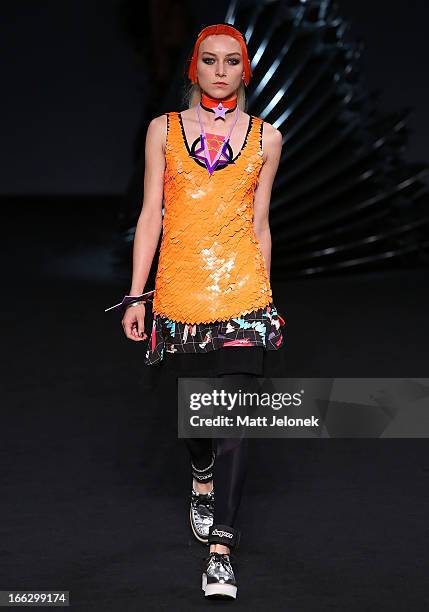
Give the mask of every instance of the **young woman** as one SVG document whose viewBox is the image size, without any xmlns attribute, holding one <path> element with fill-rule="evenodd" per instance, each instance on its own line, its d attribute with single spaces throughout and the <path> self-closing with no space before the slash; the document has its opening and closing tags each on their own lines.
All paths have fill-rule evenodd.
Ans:
<svg viewBox="0 0 429 612">
<path fill-rule="evenodd" d="M 130 296 L 143 294 L 161 231 L 162 239 L 153 300 L 153 321 L 144 364 L 157 367 L 164 387 L 176 388 L 167 382 L 169 375 L 178 376 L 267 376 L 266 355 L 284 344 L 281 327 L 284 323 L 273 302 L 270 284 L 271 238 L 269 223 L 270 196 L 281 153 L 282 135 L 273 126 L 245 112 L 245 88 L 252 77 L 245 40 L 239 30 L 227 24 L 216 24 L 203 29 L 196 40 L 188 67 L 188 75 L 192 84 L 189 94 L 189 108 L 181 112 L 171 112 L 152 119 L 147 132 L 145 155 L 144 201 L 134 237 L 133 272 Z M 237 585 L 229 554 L 238 544 L 241 532 L 234 526 L 247 466 L 247 438 L 233 439 L 185 439 L 189 452 L 193 482 L 190 504 L 190 522 L 194 536 L 201 542 L 210 546 L 203 573 L 203 589 L 206 596 L 236 597 Z M 122 322 L 125 334 L 132 341 L 146 340 L 144 302 L 134 302 L 125 312 Z"/>
</svg>

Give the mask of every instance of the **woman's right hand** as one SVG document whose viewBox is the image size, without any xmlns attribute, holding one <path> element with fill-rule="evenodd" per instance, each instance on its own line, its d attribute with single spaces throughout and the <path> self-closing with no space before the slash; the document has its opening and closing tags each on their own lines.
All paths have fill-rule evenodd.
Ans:
<svg viewBox="0 0 429 612">
<path fill-rule="evenodd" d="M 128 306 L 125 312 L 122 320 L 122 324 L 126 337 L 132 340 L 137 341 L 145 340 L 148 337 L 144 330 L 145 316 L 145 303 L 141 303 L 136 306 Z"/>
</svg>

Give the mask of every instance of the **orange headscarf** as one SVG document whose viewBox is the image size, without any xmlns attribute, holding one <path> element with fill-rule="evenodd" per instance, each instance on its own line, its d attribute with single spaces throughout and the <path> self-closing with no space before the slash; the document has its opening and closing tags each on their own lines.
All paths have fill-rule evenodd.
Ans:
<svg viewBox="0 0 429 612">
<path fill-rule="evenodd" d="M 199 45 L 207 36 L 219 34 L 224 34 L 232 36 L 239 41 L 242 53 L 244 68 L 244 81 L 247 86 L 249 84 L 252 73 L 248 56 L 246 43 L 241 33 L 237 29 L 230 25 L 226 24 L 216 24 L 205 27 L 199 34 L 195 43 L 188 71 L 188 76 L 192 83 L 197 83 L 197 62 Z"/>
</svg>

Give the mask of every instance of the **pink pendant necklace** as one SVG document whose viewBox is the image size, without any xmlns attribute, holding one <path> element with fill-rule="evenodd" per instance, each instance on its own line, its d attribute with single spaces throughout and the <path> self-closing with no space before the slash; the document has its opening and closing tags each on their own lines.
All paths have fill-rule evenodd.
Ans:
<svg viewBox="0 0 429 612">
<path fill-rule="evenodd" d="M 201 133 L 201 142 L 204 152 L 204 160 L 210 176 L 212 175 L 219 162 L 220 157 L 225 151 L 230 139 L 233 130 L 237 122 L 239 113 L 239 108 L 237 105 L 235 119 L 228 133 L 224 138 L 221 146 L 212 163 L 210 157 L 209 149 L 208 149 L 206 136 L 203 125 L 201 120 L 200 111 L 200 103 L 197 106 L 197 112 L 200 125 Z"/>
</svg>

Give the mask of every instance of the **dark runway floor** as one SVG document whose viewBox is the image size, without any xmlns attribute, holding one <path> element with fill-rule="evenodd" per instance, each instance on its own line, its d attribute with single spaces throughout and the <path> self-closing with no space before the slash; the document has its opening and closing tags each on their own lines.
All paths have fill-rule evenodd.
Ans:
<svg viewBox="0 0 429 612">
<path fill-rule="evenodd" d="M 9 291 L 27 298 L 3 302 L 3 378 L 1 467 L 0 590 L 70 590 L 72 609 L 84 611 L 197 610 L 228 606 L 237 610 L 341 611 L 424 610 L 429 607 L 428 562 L 429 445 L 427 439 L 323 439 L 251 440 L 250 468 L 239 516 L 242 541 L 235 565 L 239 588 L 236 602 L 206 602 L 200 587 L 201 564 L 207 549 L 192 540 L 188 525 L 189 465 L 183 441 L 174 436 L 176 406 L 163 406 L 162 412 L 148 411 L 144 343 L 134 343 L 124 338 L 119 317 L 103 309 L 119 300 L 129 287 L 109 279 L 107 254 L 97 243 L 90 253 L 80 245 L 63 253 L 40 243 L 40 233 L 34 240 L 28 236 L 6 272 Z M 404 271 L 272 284 L 277 304 L 286 317 L 286 377 L 427 377 L 428 297 L 427 272 Z M 86 261 L 81 277 L 75 270 Z"/>
</svg>

